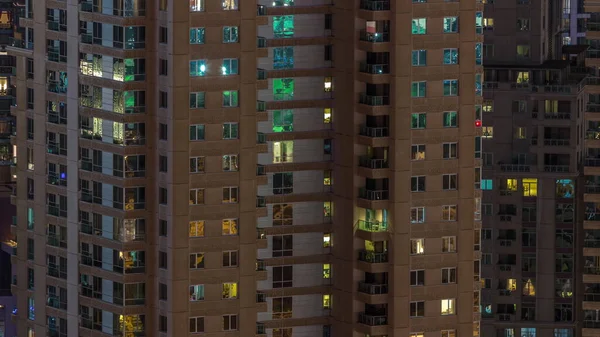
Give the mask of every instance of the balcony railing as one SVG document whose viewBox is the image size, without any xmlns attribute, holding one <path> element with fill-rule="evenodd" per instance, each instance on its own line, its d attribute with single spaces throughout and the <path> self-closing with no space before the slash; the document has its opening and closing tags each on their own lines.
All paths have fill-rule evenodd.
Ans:
<svg viewBox="0 0 600 337">
<path fill-rule="evenodd" d="M 590 112 L 595 113 L 600 112 L 600 104 L 596 103 L 588 103 L 586 106 L 586 112 Z"/>
<path fill-rule="evenodd" d="M 546 112 L 544 115 L 545 120 L 546 119 L 561 120 L 569 120 L 571 117 L 571 113 L 569 112 L 553 112 L 555 113 L 550 112 Z"/>
<path fill-rule="evenodd" d="M 389 135 L 389 128 L 387 127 L 368 127 L 363 125 L 360 129 L 360 135 L 375 138 L 388 137 Z"/>
<path fill-rule="evenodd" d="M 363 73 L 376 74 L 389 74 L 390 72 L 390 65 L 388 64 L 369 64 L 365 62 L 361 62 L 360 64 L 359 71 Z"/>
<path fill-rule="evenodd" d="M 530 172 L 531 168 L 531 166 L 530 165 L 516 164 L 500 164 L 500 167 L 501 171 L 506 172 Z"/>
<path fill-rule="evenodd" d="M 24 40 L 12 38 L 10 38 L 9 41 L 9 45 L 12 47 L 30 50 L 33 50 L 33 46 L 34 46 L 33 42 L 29 42 Z"/>
<path fill-rule="evenodd" d="M 389 198 L 389 190 L 369 190 L 365 188 L 361 188 L 359 191 L 359 198 L 364 199 L 375 201 L 380 200 L 388 200 Z"/>
<path fill-rule="evenodd" d="M 266 294 L 262 292 L 258 292 L 256 295 L 256 302 L 259 303 L 265 303 L 267 300 L 267 296 Z"/>
<path fill-rule="evenodd" d="M 359 253 L 359 261 L 361 261 L 371 263 L 387 263 L 388 261 L 388 252 L 378 252 L 363 250 L 362 249 Z"/>
<path fill-rule="evenodd" d="M 585 166 L 592 167 L 600 167 L 600 158 L 585 158 Z"/>
<path fill-rule="evenodd" d="M 361 312 L 363 313 L 359 313 L 359 317 L 358 322 L 369 326 L 376 326 L 387 325 L 388 321 L 387 316 L 383 315 L 372 315 L 367 313 Z"/>
<path fill-rule="evenodd" d="M 388 32 L 368 32 L 365 30 L 361 30 L 360 33 L 360 40 L 362 41 L 374 43 L 378 43 L 389 42 L 390 40 L 390 33 Z"/>
<path fill-rule="evenodd" d="M 600 329 L 600 321 L 583 320 L 583 328 L 590 329 Z"/>
<path fill-rule="evenodd" d="M 388 293 L 388 285 L 386 284 L 370 284 L 372 283 L 359 282 L 358 287 L 358 291 L 364 293 L 373 295 L 386 294 Z"/>
<path fill-rule="evenodd" d="M 584 293 L 584 299 L 582 299 L 586 302 L 600 302 L 600 293 Z"/>
<path fill-rule="evenodd" d="M 263 196 L 257 196 L 256 202 L 256 206 L 257 208 L 261 208 L 266 207 L 266 198 Z"/>
<path fill-rule="evenodd" d="M 586 194 L 600 194 L 600 185 L 585 185 L 584 189 Z"/>
<path fill-rule="evenodd" d="M 600 275 L 600 267 L 584 267 L 584 274 L 595 275 Z"/>
<path fill-rule="evenodd" d="M 53 308 L 65 310 L 67 309 L 67 304 L 66 300 L 62 300 L 59 296 L 48 295 L 47 300 L 47 305 Z"/>
<path fill-rule="evenodd" d="M 388 226 L 387 222 L 375 221 L 358 220 L 357 225 L 358 229 L 369 232 L 384 232 L 388 230 Z"/>
<path fill-rule="evenodd" d="M 67 248 L 67 243 L 66 239 L 54 234 L 48 234 L 47 237 L 47 244 L 54 247 Z"/>
<path fill-rule="evenodd" d="M 47 113 L 47 120 L 49 123 L 65 125 L 67 124 L 67 118 L 66 116 L 62 116 L 59 112 L 49 111 Z"/>
<path fill-rule="evenodd" d="M 547 146 L 569 146 L 570 144 L 570 140 L 568 139 L 544 139 L 544 145 Z"/>
<path fill-rule="evenodd" d="M 364 93 L 361 93 L 359 97 L 359 103 L 371 106 L 383 106 L 388 105 L 390 104 L 389 100 L 389 96 L 376 96 L 368 95 Z"/>
<path fill-rule="evenodd" d="M 373 169 L 379 169 L 388 168 L 388 161 L 384 159 L 371 158 L 368 156 L 361 156 L 359 159 L 359 166 L 362 167 Z"/>
<path fill-rule="evenodd" d="M 366 0 L 361 0 L 360 5 L 360 9 L 372 11 L 383 11 L 390 10 L 390 1 L 386 1 Z"/>
<path fill-rule="evenodd" d="M 584 221 L 600 221 L 600 213 L 592 212 L 586 212 L 585 215 Z"/>
</svg>

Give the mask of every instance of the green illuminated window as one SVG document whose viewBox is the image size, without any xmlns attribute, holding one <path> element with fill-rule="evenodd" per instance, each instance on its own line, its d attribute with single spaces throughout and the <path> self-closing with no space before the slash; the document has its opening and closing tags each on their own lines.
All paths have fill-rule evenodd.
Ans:
<svg viewBox="0 0 600 337">
<path fill-rule="evenodd" d="M 294 5 L 294 0 L 274 0 L 272 4 L 274 8 L 275 7 L 290 6 L 292 6 Z"/>
<path fill-rule="evenodd" d="M 223 91 L 223 107 L 237 107 L 238 105 L 238 91 Z"/>
<path fill-rule="evenodd" d="M 294 93 L 294 79 L 290 78 L 285 78 L 281 79 L 273 79 L 273 92 L 274 100 L 278 101 L 282 101 L 289 100 L 293 99 Z"/>
<path fill-rule="evenodd" d="M 238 74 L 238 63 L 239 63 L 237 58 L 233 58 L 235 59 L 223 59 L 222 67 L 221 71 L 223 76 L 224 75 L 233 75 Z"/>
<path fill-rule="evenodd" d="M 273 16 L 273 33 L 275 38 L 289 38 L 294 36 L 294 16 L 290 15 L 291 16 Z"/>
<path fill-rule="evenodd" d="M 458 17 L 444 17 L 443 22 L 443 32 L 446 33 L 457 33 L 458 31 Z"/>
<path fill-rule="evenodd" d="M 189 62 L 190 66 L 190 76 L 194 77 L 199 76 L 205 76 L 206 72 L 206 60 L 193 60 Z"/>
<path fill-rule="evenodd" d="M 204 108 L 205 106 L 205 93 L 203 92 L 191 92 L 189 96 L 190 100 L 190 107 L 191 109 Z"/>
<path fill-rule="evenodd" d="M 190 44 L 204 44 L 205 42 L 205 28 L 190 28 Z"/>
<path fill-rule="evenodd" d="M 427 19 L 425 18 L 414 18 L 416 19 L 412 19 L 412 34 L 417 35 L 419 35 L 426 34 L 427 30 Z"/>
<path fill-rule="evenodd" d="M 223 27 L 223 43 L 237 43 L 239 38 L 238 27 L 236 26 L 226 26 L 228 27 Z"/>
<path fill-rule="evenodd" d="M 458 120 L 457 117 L 457 112 L 455 111 L 447 111 L 443 113 L 443 127 L 457 127 Z"/>
<path fill-rule="evenodd" d="M 273 132 L 289 132 L 293 131 L 293 110 L 274 110 L 273 113 L 273 124 L 272 128 Z"/>
<path fill-rule="evenodd" d="M 416 98 L 421 97 L 425 97 L 426 95 L 426 82 L 424 81 L 421 81 L 417 82 L 412 82 L 411 87 L 411 97 Z"/>
</svg>

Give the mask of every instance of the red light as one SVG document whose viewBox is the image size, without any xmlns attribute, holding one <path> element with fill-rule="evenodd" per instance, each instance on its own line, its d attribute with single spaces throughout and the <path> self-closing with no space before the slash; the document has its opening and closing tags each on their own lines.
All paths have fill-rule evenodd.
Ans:
<svg viewBox="0 0 600 337">
<path fill-rule="evenodd" d="M 481 127 L 482 125 L 481 120 L 476 120 L 475 122 L 475 126 L 477 127 Z"/>
</svg>

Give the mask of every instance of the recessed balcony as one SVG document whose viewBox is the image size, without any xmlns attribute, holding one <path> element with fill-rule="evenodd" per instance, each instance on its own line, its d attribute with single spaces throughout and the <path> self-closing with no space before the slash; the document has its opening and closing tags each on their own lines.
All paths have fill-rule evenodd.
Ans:
<svg viewBox="0 0 600 337">
<path fill-rule="evenodd" d="M 390 42 L 390 33 L 386 31 L 370 31 L 365 29 L 360 31 L 360 38 L 359 36 L 360 41 L 362 41 L 370 43 L 385 43 Z"/>
<path fill-rule="evenodd" d="M 368 250 L 360 250 L 359 252 L 359 256 L 358 260 L 364 262 L 377 264 L 378 263 L 387 263 L 388 261 L 388 253 L 387 251 L 383 252 L 379 252 Z"/>
<path fill-rule="evenodd" d="M 382 313 L 378 313 L 360 312 L 359 315 L 358 322 L 369 326 L 379 326 L 386 325 L 388 324 L 388 320 L 387 315 L 381 314 Z"/>
<path fill-rule="evenodd" d="M 388 292 L 388 285 L 386 284 L 376 284 L 368 283 L 361 281 L 358 285 L 358 290 L 359 292 L 371 295 L 376 295 L 387 294 Z"/>
</svg>

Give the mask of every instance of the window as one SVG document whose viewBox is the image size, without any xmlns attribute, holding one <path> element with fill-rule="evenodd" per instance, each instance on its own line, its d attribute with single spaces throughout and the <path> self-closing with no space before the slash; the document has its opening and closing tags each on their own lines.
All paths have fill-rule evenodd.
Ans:
<svg viewBox="0 0 600 337">
<path fill-rule="evenodd" d="M 273 204 L 273 211 L 272 220 L 273 226 L 285 226 L 293 224 L 293 204 Z"/>
<path fill-rule="evenodd" d="M 272 237 L 272 257 L 293 256 L 293 235 L 276 235 Z"/>
<path fill-rule="evenodd" d="M 279 266 L 277 267 L 273 267 L 273 283 L 272 287 L 274 288 L 293 287 L 293 266 Z"/>
<path fill-rule="evenodd" d="M 323 264 L 323 278 L 326 279 L 330 279 L 331 277 L 331 264 Z"/>
<path fill-rule="evenodd" d="M 279 47 L 273 48 L 273 69 L 293 69 L 294 65 L 294 47 L 290 46 L 288 47 Z"/>
<path fill-rule="evenodd" d="M 272 128 L 273 132 L 289 132 L 293 131 L 293 110 L 274 110 L 273 113 L 273 117 Z"/>
<path fill-rule="evenodd" d="M 525 59 L 530 58 L 530 46 L 528 45 L 517 45 L 517 51 L 516 49 L 517 58 L 523 58 Z"/>
<path fill-rule="evenodd" d="M 167 235 L 168 230 L 167 227 L 167 221 L 165 220 L 159 220 L 159 236 L 161 236 L 166 237 Z"/>
<path fill-rule="evenodd" d="M 482 129 L 482 138 L 486 139 L 490 139 L 493 138 L 493 127 L 491 126 L 483 126 Z"/>
<path fill-rule="evenodd" d="M 332 77 L 325 77 L 324 82 L 324 91 L 327 92 L 332 92 L 333 88 L 332 79 Z"/>
<path fill-rule="evenodd" d="M 167 285 L 162 283 L 159 283 L 158 291 L 159 295 L 158 294 L 159 300 L 167 300 L 167 296 L 168 292 Z"/>
<path fill-rule="evenodd" d="M 573 258 L 573 254 L 556 254 L 555 261 L 555 272 L 560 273 L 568 273 L 573 272 L 574 261 Z"/>
<path fill-rule="evenodd" d="M 190 301 L 203 301 L 205 298 L 205 287 L 202 283 L 201 285 L 192 285 L 189 287 L 189 291 Z"/>
<path fill-rule="evenodd" d="M 239 38 L 238 30 L 238 26 L 225 26 L 227 27 L 223 27 L 223 43 L 237 43 Z"/>
<path fill-rule="evenodd" d="M 457 215 L 457 206 L 455 205 L 446 205 L 442 206 L 442 220 L 447 221 L 456 221 Z"/>
<path fill-rule="evenodd" d="M 222 3 L 222 9 L 225 10 L 238 10 L 238 1 L 240 0 L 223 0 Z"/>
<path fill-rule="evenodd" d="M 332 61 L 333 47 L 332 45 L 325 45 L 324 48 L 324 61 Z"/>
<path fill-rule="evenodd" d="M 457 112 L 455 111 L 447 111 L 443 113 L 443 127 L 457 127 L 458 125 Z"/>
<path fill-rule="evenodd" d="M 422 129 L 426 128 L 426 113 L 412 113 L 411 116 L 411 129 Z"/>
<path fill-rule="evenodd" d="M 223 197 L 222 202 L 225 203 L 237 203 L 238 201 L 238 197 L 239 193 L 238 188 L 237 186 L 233 187 L 223 187 L 222 189 L 223 193 Z"/>
<path fill-rule="evenodd" d="M 475 28 L 476 34 L 483 34 L 483 12 L 476 12 L 475 17 Z M 492 0 L 486 0 L 489 1 L 494 1 Z"/>
<path fill-rule="evenodd" d="M 223 254 L 223 267 L 236 267 L 238 264 L 238 251 L 224 251 Z"/>
<path fill-rule="evenodd" d="M 168 125 L 161 123 L 159 125 L 159 139 L 162 140 L 167 140 L 168 138 Z"/>
<path fill-rule="evenodd" d="M 458 181 L 457 174 L 444 174 L 442 177 L 442 186 L 443 190 L 455 190 L 457 189 Z"/>
<path fill-rule="evenodd" d="M 450 65 L 454 64 L 458 64 L 458 49 L 454 48 L 450 48 L 448 49 L 444 49 L 443 54 L 443 64 Z"/>
<path fill-rule="evenodd" d="M 411 255 L 420 255 L 424 254 L 424 243 L 425 239 L 419 238 L 421 239 L 411 239 Z"/>
<path fill-rule="evenodd" d="M 223 139 L 227 140 L 228 139 L 238 139 L 238 123 L 224 123 L 223 126 Z"/>
<path fill-rule="evenodd" d="M 237 58 L 228 58 L 223 60 L 221 69 L 222 75 L 228 76 L 226 75 L 234 75 L 238 74 L 238 64 L 239 62 Z"/>
<path fill-rule="evenodd" d="M 293 172 L 285 172 L 283 173 L 275 173 L 273 176 L 273 194 L 288 194 L 293 193 Z"/>
<path fill-rule="evenodd" d="M 189 129 L 190 131 L 190 141 L 195 141 L 204 140 L 204 136 L 205 126 L 201 124 L 198 124 L 194 125 L 190 125 Z"/>
<path fill-rule="evenodd" d="M 422 144 L 417 144 L 419 145 L 412 145 L 411 148 L 411 159 L 414 160 L 424 160 L 425 158 L 426 149 L 426 145 Z"/>
<path fill-rule="evenodd" d="M 483 29 L 486 30 L 493 30 L 494 28 L 494 18 L 483 18 Z"/>
<path fill-rule="evenodd" d="M 191 253 L 193 254 L 189 254 L 189 268 L 192 269 L 203 269 L 204 267 L 204 253 Z"/>
<path fill-rule="evenodd" d="M 443 20 L 443 32 L 446 33 L 458 33 L 458 17 L 444 17 Z"/>
<path fill-rule="evenodd" d="M 494 45 L 492 44 L 484 44 L 483 47 L 483 57 L 486 58 L 493 57 L 494 55 Z"/>
<path fill-rule="evenodd" d="M 449 252 L 456 252 L 456 237 L 452 236 L 448 236 L 450 237 L 442 237 L 442 252 L 446 253 Z"/>
<path fill-rule="evenodd" d="M 442 148 L 443 146 L 443 159 L 456 159 L 457 157 L 457 152 L 458 150 L 457 143 L 443 143 Z"/>
<path fill-rule="evenodd" d="M 190 173 L 203 173 L 205 169 L 205 157 L 191 157 L 190 160 Z"/>
<path fill-rule="evenodd" d="M 238 107 L 239 103 L 238 95 L 239 97 L 238 91 L 228 90 L 230 91 L 223 91 L 222 95 L 223 103 L 223 107 Z"/>
<path fill-rule="evenodd" d="M 205 28 L 193 27 L 194 28 L 190 28 L 190 34 L 189 38 L 190 40 L 190 44 L 204 44 L 205 42 Z"/>
<path fill-rule="evenodd" d="M 323 248 L 330 248 L 332 245 L 331 234 L 327 233 L 325 234 L 323 234 Z"/>
<path fill-rule="evenodd" d="M 159 172 L 168 172 L 168 157 L 160 155 L 159 156 Z"/>
<path fill-rule="evenodd" d="M 190 317 L 189 320 L 189 332 L 192 333 L 200 333 L 204 332 L 204 317 Z"/>
<path fill-rule="evenodd" d="M 165 252 L 159 251 L 159 268 L 163 269 L 167 269 L 168 265 L 167 258 L 167 253 Z"/>
<path fill-rule="evenodd" d="M 236 299 L 238 296 L 238 284 L 234 282 L 229 282 L 227 283 L 223 283 L 222 288 L 222 298 L 225 299 Z"/>
<path fill-rule="evenodd" d="M 442 330 L 441 333 L 441 337 L 456 337 L 456 330 Z"/>
<path fill-rule="evenodd" d="M 159 315 L 159 319 L 158 330 L 161 332 L 167 332 L 167 317 L 165 316 Z"/>
<path fill-rule="evenodd" d="M 412 66 L 426 66 L 427 64 L 427 50 L 413 50 L 412 53 Z"/>
<path fill-rule="evenodd" d="M 521 328 L 521 336 L 519 337 L 536 337 L 536 328 Z M 527 315 L 526 314 L 524 318 L 529 316 L 529 320 L 534 320 L 535 314 L 535 308 L 523 308 L 523 314 L 527 309 L 531 309 L 532 314 L 531 316 Z M 525 1 L 530 2 L 527 0 L 522 0 L 520 1 Z M 528 319 L 524 319 L 522 320 L 526 320 Z"/>
<path fill-rule="evenodd" d="M 444 80 L 443 83 L 443 95 L 446 96 L 457 96 L 458 94 L 458 81 L 457 79 L 453 79 L 451 80 Z"/>
<path fill-rule="evenodd" d="M 193 77 L 198 77 L 205 76 L 206 74 L 207 67 L 206 66 L 206 60 L 192 60 L 189 62 L 190 76 Z"/>
<path fill-rule="evenodd" d="M 483 61 L 482 48 L 482 43 L 476 43 L 475 46 L 475 64 L 478 65 L 482 65 Z"/>
<path fill-rule="evenodd" d="M 414 98 L 421 98 L 426 96 L 426 81 L 421 81 L 417 82 L 412 82 L 411 87 L 411 97 Z"/>
<path fill-rule="evenodd" d="M 222 235 L 237 235 L 238 233 L 238 220 L 236 219 L 223 219 L 222 222 Z"/>
<path fill-rule="evenodd" d="M 194 109 L 205 108 L 205 93 L 203 92 L 191 92 L 189 95 L 190 103 L 189 105 L 190 109 Z"/>
<path fill-rule="evenodd" d="M 523 192 L 523 196 L 530 197 L 536 197 L 537 195 L 537 179 L 535 178 L 523 178 L 522 182 Z"/>
<path fill-rule="evenodd" d="M 423 223 L 425 220 L 425 207 L 412 207 L 411 210 L 411 223 Z"/>
<path fill-rule="evenodd" d="M 239 170 L 238 155 L 224 155 L 222 158 L 222 170 L 226 172 L 235 172 Z"/>
<path fill-rule="evenodd" d="M 272 319 L 279 319 L 292 318 L 293 302 L 293 297 L 276 297 L 272 299 Z M 289 337 L 293 335 L 290 333 Z"/>
<path fill-rule="evenodd" d="M 517 18 L 517 31 L 529 31 L 530 29 L 530 19 L 528 18 Z"/>
<path fill-rule="evenodd" d="M 168 202 L 168 196 L 167 189 L 165 188 L 159 187 L 159 196 L 158 198 L 159 204 L 166 205 Z"/>
<path fill-rule="evenodd" d="M 331 295 L 327 294 L 324 294 L 323 297 L 322 301 L 323 305 L 323 309 L 331 309 L 332 301 Z"/>
<path fill-rule="evenodd" d="M 442 268 L 441 271 L 442 275 L 441 280 L 442 278 L 442 284 L 449 284 L 456 283 L 456 279 L 457 275 L 456 272 L 456 268 L 452 267 L 450 268 Z"/>
<path fill-rule="evenodd" d="M 425 283 L 425 270 L 413 270 L 411 271 L 410 272 L 410 285 L 413 286 L 423 286 Z"/>
<path fill-rule="evenodd" d="M 481 189 L 484 190 L 492 190 L 493 188 L 493 180 L 491 179 L 482 179 L 481 182 Z"/>
<path fill-rule="evenodd" d="M 197 188 L 195 189 L 190 189 L 190 199 L 189 204 L 192 205 L 197 205 L 204 204 L 204 189 Z"/>
<path fill-rule="evenodd" d="M 190 0 L 190 10 L 191 12 L 204 11 L 204 4 L 205 0 Z"/>
<path fill-rule="evenodd" d="M 455 312 L 455 299 L 442 299 L 441 302 L 441 315 L 453 315 Z"/>
<path fill-rule="evenodd" d="M 237 326 L 238 316 L 236 315 L 224 315 L 222 316 L 223 326 L 223 331 L 233 331 L 238 329 Z"/>
<path fill-rule="evenodd" d="M 424 176 L 415 176 L 411 177 L 411 192 L 424 192 L 425 190 L 426 181 L 426 177 Z"/>
<path fill-rule="evenodd" d="M 205 221 L 201 220 L 198 220 L 194 221 L 190 221 L 189 224 L 189 237 L 203 237 L 204 235 Z"/>
<path fill-rule="evenodd" d="M 163 59 L 159 59 L 159 75 L 163 76 L 167 76 L 168 74 L 168 60 Z"/>
<path fill-rule="evenodd" d="M 425 18 L 415 18 L 413 19 L 412 20 L 412 34 L 415 35 L 419 35 L 426 34 L 427 32 L 427 19 Z"/>
<path fill-rule="evenodd" d="M 423 301 L 420 301 L 416 302 L 410 302 L 410 317 L 424 317 L 425 302 Z"/>
<path fill-rule="evenodd" d="M 330 108 L 324 108 L 323 115 L 323 123 L 326 124 L 330 124 L 332 119 L 332 109 Z"/>
</svg>

